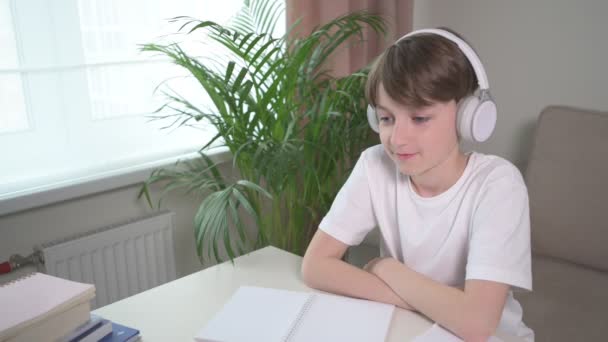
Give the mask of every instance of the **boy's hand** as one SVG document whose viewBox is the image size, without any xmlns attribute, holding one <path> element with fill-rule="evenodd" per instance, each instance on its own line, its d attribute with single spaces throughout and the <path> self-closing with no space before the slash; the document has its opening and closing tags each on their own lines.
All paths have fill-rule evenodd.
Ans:
<svg viewBox="0 0 608 342">
<path fill-rule="evenodd" d="M 395 262 L 399 262 L 398 261 L 390 257 L 383 257 L 385 258 L 376 257 L 367 263 L 363 268 L 364 270 L 369 272 L 375 275 L 380 277 L 380 271 L 383 266 L 385 266 L 389 263 Z"/>
<path fill-rule="evenodd" d="M 391 266 L 391 264 L 396 263 L 405 266 L 395 259 L 390 257 L 381 258 L 377 257 L 368 262 L 362 269 L 374 275 L 386 283 L 386 281 L 382 275 L 386 268 Z M 393 304 L 404 309 L 412 311 L 416 311 L 415 309 L 395 293 L 393 292 L 395 296 L 395 301 Z"/>
<path fill-rule="evenodd" d="M 363 266 L 363 270 L 367 271 L 368 272 L 373 273 L 373 269 L 376 263 L 383 259 L 379 257 L 376 257 L 371 260 L 365 265 Z"/>
</svg>

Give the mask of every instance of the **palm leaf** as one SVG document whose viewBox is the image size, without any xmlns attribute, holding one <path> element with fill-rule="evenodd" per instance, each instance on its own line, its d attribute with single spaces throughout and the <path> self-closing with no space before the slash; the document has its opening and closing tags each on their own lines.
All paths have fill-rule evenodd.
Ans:
<svg viewBox="0 0 608 342">
<path fill-rule="evenodd" d="M 361 41 L 365 27 L 381 33 L 385 30 L 384 20 L 366 12 L 352 13 L 335 19 L 302 37 L 295 38 L 290 34 L 274 38 L 273 32 L 284 11 L 283 1 L 246 0 L 242 9 L 228 25 L 222 26 L 214 22 L 179 16 L 173 20 L 182 23 L 180 31 L 193 37 L 206 36 L 227 52 L 227 57 L 201 58 L 189 54 L 178 44 L 145 44 L 142 51 L 160 54 L 187 70 L 209 97 L 211 102 L 203 109 L 174 91 L 162 91 L 168 101 L 157 114 L 177 126 L 203 121 L 211 125 L 218 132 L 200 149 L 200 158 L 155 171 L 142 187 L 139 197 L 145 197 L 151 203 L 149 185 L 159 182 L 163 184 L 163 194 L 178 190 L 204 196 L 194 218 L 194 229 L 197 252 L 202 260 L 232 258 L 246 250 L 269 243 L 301 254 L 315 225 L 323 217 L 361 150 L 369 143 L 363 89 L 368 71 L 364 69 L 342 78 L 333 78 L 325 63 L 335 51 Z M 232 155 L 234 168 L 239 171 L 240 179 L 232 182 L 222 176 L 217 166 L 206 154 L 209 147 L 218 143 L 228 147 Z M 242 214 L 253 218 L 258 237 L 253 244 L 243 222 Z M 287 29 L 291 34 L 296 25 Z M 268 213 L 269 205 L 274 211 Z"/>
</svg>

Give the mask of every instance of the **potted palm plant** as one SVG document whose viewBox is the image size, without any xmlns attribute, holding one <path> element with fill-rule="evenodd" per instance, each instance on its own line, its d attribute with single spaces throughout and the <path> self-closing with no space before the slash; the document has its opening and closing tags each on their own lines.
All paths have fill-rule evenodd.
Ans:
<svg viewBox="0 0 608 342">
<path fill-rule="evenodd" d="M 351 13 L 337 18 L 303 36 L 293 34 L 296 23 L 282 38 L 271 35 L 284 6 L 282 1 L 245 1 L 242 10 L 228 26 L 184 17 L 175 19 L 184 22 L 181 30 L 190 35 L 203 33 L 232 53 L 231 58 L 220 60 L 201 59 L 188 54 L 179 44 L 146 44 L 142 50 L 162 54 L 181 67 L 185 68 L 204 90 L 213 104 L 208 108 L 201 108 L 179 94 L 167 93 L 168 105 L 180 119 L 179 126 L 192 121 L 203 121 L 213 126 L 218 132 L 199 152 L 200 158 L 179 163 L 176 167 L 156 170 L 145 183 L 140 194 L 150 200 L 148 185 L 159 181 L 167 191 L 182 187 L 188 192 L 206 193 L 193 222 L 197 251 L 202 260 L 213 258 L 220 261 L 222 248 L 230 259 L 248 249 L 270 244 L 301 255 L 360 153 L 370 143 L 365 113 L 364 86 L 368 74 L 365 68 L 344 77 L 334 77 L 328 72 L 326 62 L 333 52 L 363 39 L 363 30 L 370 27 L 375 34 L 385 33 L 385 24 L 381 17 L 364 12 Z M 212 161 L 207 154 L 210 147 L 219 145 L 227 147 L 241 179 L 229 182 L 218 170 L 218 164 Z M 250 215 L 257 229 L 253 236 L 244 228 L 242 214 Z"/>
</svg>

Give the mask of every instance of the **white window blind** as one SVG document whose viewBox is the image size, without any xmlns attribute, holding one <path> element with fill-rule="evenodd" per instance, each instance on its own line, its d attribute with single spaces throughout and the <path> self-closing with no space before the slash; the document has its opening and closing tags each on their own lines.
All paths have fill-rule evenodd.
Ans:
<svg viewBox="0 0 608 342">
<path fill-rule="evenodd" d="M 0 0 L 0 128 L 0 199 L 10 198 L 52 186 L 195 151 L 213 136 L 213 130 L 203 127 L 184 127 L 160 130 L 170 121 L 150 121 L 150 115 L 166 101 L 158 91 L 153 95 L 156 87 L 167 79 L 171 88 L 200 104 L 207 101 L 201 87 L 191 78 L 178 77 L 187 75 L 184 71 L 157 56 L 140 52 L 138 44 L 175 41 L 184 42 L 192 37 L 185 35 L 173 35 L 181 24 L 170 23 L 166 20 L 180 15 L 226 23 L 240 7 L 242 0 L 171 0 Z M 200 48 L 195 54 L 215 52 Z"/>
<path fill-rule="evenodd" d="M 0 119 L 0 134 L 6 134 L 24 130 L 29 128 L 27 113 L 25 105 L 23 86 L 21 75 L 17 72 L 5 72 L 0 75 L 0 104 L 2 104 Z M 0 3 L 0 48 L 0 69 L 15 70 L 18 65 L 17 47 L 15 39 L 15 33 L 13 30 L 13 23 L 9 3 L 5 0 Z"/>
</svg>

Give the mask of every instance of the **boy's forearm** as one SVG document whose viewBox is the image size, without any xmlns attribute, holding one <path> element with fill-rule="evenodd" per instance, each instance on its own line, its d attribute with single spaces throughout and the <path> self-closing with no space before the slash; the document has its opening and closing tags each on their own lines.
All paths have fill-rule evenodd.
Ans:
<svg viewBox="0 0 608 342">
<path fill-rule="evenodd" d="M 494 333 L 501 315 L 491 315 L 485 307 L 488 302 L 471 301 L 469 296 L 463 290 L 445 285 L 437 282 L 404 266 L 397 261 L 385 262 L 382 270 L 376 269 L 375 271 L 393 290 L 411 303 L 416 309 L 455 333 L 466 341 L 484 341 Z"/>
<path fill-rule="evenodd" d="M 412 307 L 395 294 L 389 286 L 377 276 L 371 273 L 356 267 L 336 258 L 324 257 L 319 260 L 309 260 L 304 263 L 302 269 L 302 273 L 305 283 L 309 286 L 320 290 L 348 296 L 392 304 L 411 311 Z"/>
</svg>

